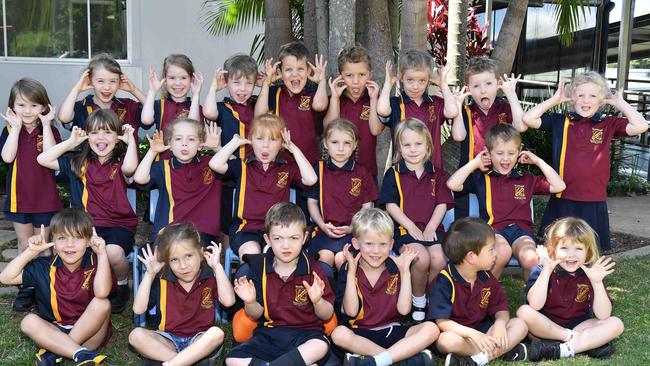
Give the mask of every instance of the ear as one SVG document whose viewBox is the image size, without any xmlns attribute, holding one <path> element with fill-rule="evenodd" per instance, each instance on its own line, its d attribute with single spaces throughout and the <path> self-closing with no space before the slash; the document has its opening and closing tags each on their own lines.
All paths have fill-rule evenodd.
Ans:
<svg viewBox="0 0 650 366">
<path fill-rule="evenodd" d="M 368 74 L 368 80 L 372 80 L 373 76 L 373 72 L 371 69 Z"/>
<path fill-rule="evenodd" d="M 263 236 L 264 239 L 266 244 L 270 246 L 271 244 L 270 239 L 268 235 L 269 234 L 264 233 Z"/>
<path fill-rule="evenodd" d="M 351 241 L 351 243 L 355 250 L 359 250 L 360 246 L 360 244 L 357 239 L 353 237 Z"/>
<path fill-rule="evenodd" d="M 306 231 L 305 230 L 302 242 L 303 246 L 306 243 L 309 233 L 310 232 Z"/>
<path fill-rule="evenodd" d="M 469 251 L 465 256 L 463 259 L 463 262 L 473 265 L 476 263 L 478 255 L 472 251 Z"/>
</svg>

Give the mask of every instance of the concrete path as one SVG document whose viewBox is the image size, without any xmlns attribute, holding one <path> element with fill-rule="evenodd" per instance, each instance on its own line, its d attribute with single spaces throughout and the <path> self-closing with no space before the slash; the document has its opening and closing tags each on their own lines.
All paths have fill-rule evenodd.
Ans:
<svg viewBox="0 0 650 366">
<path fill-rule="evenodd" d="M 608 207 L 610 214 L 610 227 L 611 231 L 620 232 L 644 238 L 650 238 L 650 194 L 645 196 L 629 197 L 610 197 L 608 200 Z"/>
</svg>

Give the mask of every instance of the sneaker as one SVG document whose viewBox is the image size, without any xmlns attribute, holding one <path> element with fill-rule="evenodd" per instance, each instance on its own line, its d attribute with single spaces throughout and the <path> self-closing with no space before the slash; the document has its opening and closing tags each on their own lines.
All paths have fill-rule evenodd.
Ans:
<svg viewBox="0 0 650 366">
<path fill-rule="evenodd" d="M 445 361 L 445 366 L 477 366 L 477 364 L 471 357 L 461 356 L 453 354 L 447 354 Z"/>
<path fill-rule="evenodd" d="M 18 290 L 19 289 L 13 304 L 13 310 L 17 312 L 27 312 L 31 310 L 36 304 L 35 297 L 35 288 L 33 287 L 18 286 Z"/>
<path fill-rule="evenodd" d="M 608 342 L 606 344 L 583 353 L 592 358 L 599 358 L 597 359 L 609 358 L 614 352 L 614 347 L 612 343 Z"/>
<path fill-rule="evenodd" d="M 560 359 L 560 342 L 552 341 L 535 341 L 531 343 L 530 349 L 529 360 L 534 362 L 542 360 L 551 360 Z"/>
<path fill-rule="evenodd" d="M 62 357 L 44 349 L 39 349 L 35 357 L 36 359 L 35 366 L 51 366 L 60 365 L 64 362 Z"/>
<path fill-rule="evenodd" d="M 426 349 L 417 354 L 399 362 L 395 365 L 406 366 L 433 366 L 434 364 L 433 357 L 430 350 Z"/>
<path fill-rule="evenodd" d="M 345 356 L 343 363 L 343 366 L 376 366 L 375 362 L 374 357 L 370 356 L 364 356 L 355 354 L 347 353 Z"/>
<path fill-rule="evenodd" d="M 109 295 L 109 299 L 111 304 L 112 309 L 112 313 L 119 313 L 123 312 L 127 305 L 130 297 L 130 290 L 128 284 L 124 285 L 118 285 L 116 290 Z"/>
<path fill-rule="evenodd" d="M 210 355 L 194 364 L 196 366 L 215 366 L 219 357 L 220 356 L 223 349 L 223 344 L 222 344 L 213 352 Z"/>
<path fill-rule="evenodd" d="M 505 353 L 502 357 L 504 360 L 512 362 L 513 361 L 523 361 L 527 360 L 528 356 L 528 353 L 526 345 L 522 343 L 518 343 L 518 344 L 514 346 L 511 350 Z"/>
<path fill-rule="evenodd" d="M 104 365 L 104 364 L 108 356 L 99 354 L 99 355 L 94 352 L 87 349 L 81 349 L 73 354 L 75 365 L 78 366 L 87 366 Z"/>
<path fill-rule="evenodd" d="M 411 316 L 412 320 L 416 323 L 420 323 L 424 321 L 426 314 L 426 309 L 422 307 L 419 307 L 413 306 Z"/>
</svg>

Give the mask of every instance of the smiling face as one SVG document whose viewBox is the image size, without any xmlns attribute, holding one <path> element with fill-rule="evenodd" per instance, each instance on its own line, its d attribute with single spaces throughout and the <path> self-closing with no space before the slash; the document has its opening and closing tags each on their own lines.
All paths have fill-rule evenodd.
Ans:
<svg viewBox="0 0 650 366">
<path fill-rule="evenodd" d="M 515 140 L 509 140 L 504 142 L 502 139 L 497 139 L 489 151 L 493 167 L 493 169 L 501 174 L 506 175 L 510 173 L 516 164 L 517 162 L 521 147 Z"/>
<path fill-rule="evenodd" d="M 363 95 L 366 87 L 366 83 L 372 78 L 372 74 L 367 63 L 363 62 L 354 63 L 346 62 L 343 65 L 340 71 L 344 83 L 347 87 L 346 92 L 351 99 L 356 100 Z"/>
<path fill-rule="evenodd" d="M 298 256 L 302 250 L 302 247 L 307 237 L 307 232 L 303 231 L 303 227 L 299 222 L 294 222 L 288 225 L 271 225 L 269 232 L 264 234 L 264 238 L 266 242 L 271 248 L 276 259 L 284 264 L 291 264 L 297 260 Z"/>
<path fill-rule="evenodd" d="M 588 118 L 593 116 L 599 109 L 602 105 L 604 100 L 603 91 L 599 85 L 592 83 L 585 83 L 577 86 L 573 92 L 573 100 L 575 111 L 582 117 Z"/>
<path fill-rule="evenodd" d="M 250 140 L 254 155 L 266 168 L 270 162 L 274 161 L 282 147 L 282 138 L 279 136 L 275 136 L 269 131 L 257 130 L 252 136 Z"/>
<path fill-rule="evenodd" d="M 45 106 L 28 100 L 21 95 L 17 93 L 12 109 L 16 114 L 22 121 L 23 125 L 34 125 L 37 123 L 39 115 L 41 115 L 45 110 Z"/>
<path fill-rule="evenodd" d="M 578 270 L 586 262 L 587 256 L 587 249 L 584 244 L 567 238 L 562 240 L 556 245 L 554 253 L 552 254 L 552 258 L 560 261 L 559 265 L 565 270 L 572 273 Z"/>
<path fill-rule="evenodd" d="M 83 256 L 89 243 L 89 238 L 85 238 L 76 233 L 62 232 L 52 233 L 54 248 L 68 270 L 72 271 L 80 266 L 83 258 Z"/>
<path fill-rule="evenodd" d="M 482 111 L 487 112 L 493 104 L 497 95 L 498 87 L 498 82 L 496 76 L 493 72 L 486 71 L 469 76 L 468 81 L 468 87 L 474 101 Z"/>
<path fill-rule="evenodd" d="M 298 94 L 303 90 L 307 82 L 309 73 L 311 71 L 306 59 L 297 59 L 295 56 L 289 55 L 282 58 L 280 68 L 280 75 L 285 85 L 292 94 Z"/>
<path fill-rule="evenodd" d="M 360 265 L 368 269 L 376 269 L 382 267 L 389 256 L 393 245 L 393 238 L 391 234 L 385 234 L 375 230 L 366 230 L 356 238 L 352 238 L 352 243 L 355 249 L 359 250 L 361 256 Z"/>
<path fill-rule="evenodd" d="M 198 129 L 195 125 L 187 122 L 179 122 L 174 125 L 172 132 L 172 135 L 169 141 L 170 149 L 175 158 L 183 164 L 189 163 L 197 154 L 201 147 L 201 142 Z"/>
<path fill-rule="evenodd" d="M 332 129 L 324 142 L 324 146 L 328 154 L 332 160 L 337 166 L 341 166 L 348 162 L 356 148 L 356 142 L 353 136 L 346 132 L 336 129 Z"/>
<path fill-rule="evenodd" d="M 408 97 L 416 101 L 420 101 L 427 89 L 430 81 L 430 74 L 427 70 L 419 69 L 407 69 L 402 72 L 400 80 L 405 92 Z"/>
<path fill-rule="evenodd" d="M 99 67 L 92 70 L 91 84 L 94 90 L 96 101 L 99 104 L 110 105 L 118 90 L 120 82 L 120 75 L 109 71 L 101 67 Z"/>
<path fill-rule="evenodd" d="M 111 158 L 113 151 L 115 147 L 118 142 L 118 136 L 117 132 L 107 129 L 96 129 L 88 132 L 88 142 L 89 146 L 93 152 L 97 155 L 99 161 L 103 163 Z"/>
<path fill-rule="evenodd" d="M 203 254 L 201 249 L 197 248 L 196 243 L 189 240 L 178 240 L 171 245 L 169 249 L 169 266 L 178 281 L 190 285 L 192 285 L 198 276 L 200 272 L 201 263 L 203 259 Z"/>
<path fill-rule="evenodd" d="M 172 100 L 179 102 L 185 101 L 186 97 L 190 90 L 192 77 L 185 69 L 175 65 L 169 65 L 166 72 L 165 79 L 165 85 L 167 93 L 171 96 Z"/>
<path fill-rule="evenodd" d="M 255 86 L 255 82 L 254 78 L 250 78 L 242 75 L 238 78 L 228 78 L 227 84 L 227 88 L 231 98 L 236 102 L 240 104 L 244 104 L 252 95 Z"/>
<path fill-rule="evenodd" d="M 408 169 L 413 169 L 414 166 L 420 166 L 425 163 L 427 152 L 427 145 L 425 137 L 421 134 L 411 129 L 405 129 L 401 135 L 399 141 L 399 148 L 401 156 L 410 168 Z"/>
</svg>

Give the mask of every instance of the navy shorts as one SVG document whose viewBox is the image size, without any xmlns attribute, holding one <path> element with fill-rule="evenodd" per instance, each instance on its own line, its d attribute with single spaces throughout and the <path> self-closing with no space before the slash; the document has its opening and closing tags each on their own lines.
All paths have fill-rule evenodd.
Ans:
<svg viewBox="0 0 650 366">
<path fill-rule="evenodd" d="M 543 235 L 546 228 L 557 219 L 572 216 L 580 218 L 586 221 L 592 228 L 596 232 L 599 245 L 601 251 L 606 251 L 611 249 L 608 211 L 606 201 L 600 202 L 585 202 L 563 199 L 552 196 L 549 200 L 541 222 L 540 235 Z"/>
<path fill-rule="evenodd" d="M 292 349 L 297 347 L 312 339 L 316 339 L 321 340 L 329 345 L 327 338 L 322 330 L 308 330 L 297 328 L 277 328 L 257 327 L 254 331 L 252 339 L 242 344 L 235 346 L 227 353 L 226 358 L 256 358 L 268 362 L 272 361 L 288 352 Z M 318 363 L 320 364 L 326 360 L 322 360 Z"/>
<path fill-rule="evenodd" d="M 410 328 L 410 326 L 404 325 L 393 325 L 395 326 L 390 326 L 380 329 L 376 329 L 350 328 L 351 331 L 357 335 L 369 340 L 381 347 L 387 349 L 391 347 L 396 343 L 405 337 L 407 332 Z"/>
<path fill-rule="evenodd" d="M 119 245 L 124 251 L 125 255 L 127 255 L 133 251 L 133 246 L 135 242 L 135 233 L 125 228 L 121 227 L 95 227 L 96 231 L 98 235 L 105 240 L 106 244 L 112 244 Z"/>
<path fill-rule="evenodd" d="M 260 245 L 260 252 L 265 245 L 265 241 L 263 235 L 263 231 L 244 231 L 234 232 L 234 230 L 231 230 L 230 239 L 230 247 L 236 255 L 239 255 L 238 252 L 241 246 L 245 243 L 249 241 L 257 241 Z"/>
<path fill-rule="evenodd" d="M 511 247 L 515 241 L 519 238 L 523 236 L 527 236 L 533 239 L 534 242 L 535 237 L 534 233 L 526 231 L 522 229 L 516 224 L 511 224 L 505 228 L 501 230 L 496 231 L 496 233 L 504 237 Z"/>
<path fill-rule="evenodd" d="M 307 250 L 311 254 L 315 254 L 322 250 L 328 250 L 337 253 L 342 251 L 345 244 L 351 243 L 352 235 L 346 235 L 338 239 L 328 237 L 324 232 L 317 228 L 315 228 L 312 234 Z"/>
<path fill-rule="evenodd" d="M 205 332 L 200 332 L 192 336 L 188 337 L 184 337 L 178 336 L 172 333 L 156 330 L 153 332 L 167 339 L 172 342 L 178 353 L 183 350 L 198 339 Z"/>
<path fill-rule="evenodd" d="M 399 252 L 399 248 L 403 245 L 411 243 L 418 243 L 426 247 L 437 245 L 441 245 L 445 233 L 437 231 L 436 233 L 437 237 L 437 240 L 433 241 L 415 240 L 411 235 L 407 233 L 402 236 L 398 228 L 394 233 L 394 238 L 393 251 Z"/>
<path fill-rule="evenodd" d="M 4 214 L 6 219 L 10 221 L 22 224 L 31 224 L 37 228 L 43 225 L 48 228 L 51 219 L 56 212 L 36 213 L 13 213 L 5 211 Z"/>
</svg>

